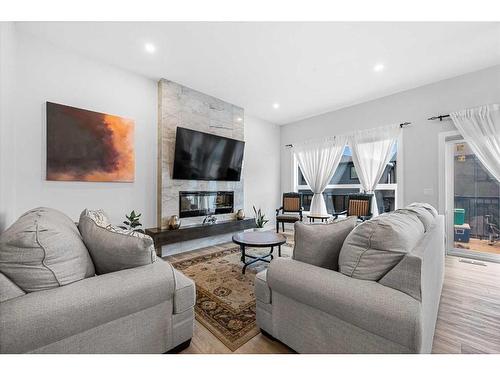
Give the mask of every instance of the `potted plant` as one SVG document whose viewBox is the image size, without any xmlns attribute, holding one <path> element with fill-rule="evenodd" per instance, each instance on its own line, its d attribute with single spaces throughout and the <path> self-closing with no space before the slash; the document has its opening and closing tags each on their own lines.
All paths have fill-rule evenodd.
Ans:
<svg viewBox="0 0 500 375">
<path fill-rule="evenodd" d="M 263 214 L 260 208 L 257 210 L 254 205 L 253 208 L 255 215 L 255 222 L 257 227 L 253 230 L 259 231 L 263 231 L 264 229 L 265 224 L 270 220 L 268 220 L 265 218 L 265 214 Z"/>
<path fill-rule="evenodd" d="M 144 230 L 143 230 L 137 227 L 143 226 L 142 225 L 139 219 L 141 215 L 140 213 L 136 214 L 134 209 L 129 215 L 125 215 L 127 220 L 122 223 L 126 225 L 124 226 L 118 226 L 122 229 L 129 230 L 136 232 L 144 233 Z"/>
</svg>

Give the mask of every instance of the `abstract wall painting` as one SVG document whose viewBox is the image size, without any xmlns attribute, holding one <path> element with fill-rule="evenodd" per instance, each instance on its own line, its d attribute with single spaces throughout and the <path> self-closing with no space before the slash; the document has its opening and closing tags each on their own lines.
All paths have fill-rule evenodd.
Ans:
<svg viewBox="0 0 500 375">
<path fill-rule="evenodd" d="M 134 134 L 134 124 L 133 120 L 49 102 L 46 104 L 47 124 L 47 158 L 46 179 L 53 181 L 81 181 L 104 182 L 133 182 L 135 173 Z"/>
</svg>

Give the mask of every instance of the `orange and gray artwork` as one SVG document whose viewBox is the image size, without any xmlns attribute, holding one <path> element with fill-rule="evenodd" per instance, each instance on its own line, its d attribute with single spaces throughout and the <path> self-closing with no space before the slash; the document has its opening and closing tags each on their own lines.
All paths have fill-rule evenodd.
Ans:
<svg viewBox="0 0 500 375">
<path fill-rule="evenodd" d="M 86 110 L 54 103 L 47 102 L 46 108 L 47 120 L 47 160 L 46 179 L 54 181 L 83 181 L 106 182 L 133 182 L 135 170 L 134 139 L 134 124 L 132 120 L 116 116 Z"/>
</svg>

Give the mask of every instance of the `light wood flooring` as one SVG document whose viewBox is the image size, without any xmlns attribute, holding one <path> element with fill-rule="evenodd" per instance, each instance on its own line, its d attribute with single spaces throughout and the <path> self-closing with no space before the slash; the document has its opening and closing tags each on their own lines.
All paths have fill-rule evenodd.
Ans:
<svg viewBox="0 0 500 375">
<path fill-rule="evenodd" d="M 433 353 L 500 353 L 500 264 L 484 262 L 477 264 L 472 264 L 460 261 L 459 257 L 446 257 L 446 264 L 445 277 L 433 346 Z M 260 334 L 256 336 L 236 351 L 232 352 L 204 327 L 196 321 L 194 335 L 190 347 L 182 352 L 200 354 L 205 353 L 234 353 L 238 354 L 249 353 L 273 353 L 278 354 L 291 352 L 287 347 Z M 181 259 L 191 254 L 182 254 L 176 256 L 166 257 L 172 261 Z M 210 251 L 210 249 L 204 249 L 199 254 Z M 232 243 L 224 246 L 234 246 Z"/>
</svg>

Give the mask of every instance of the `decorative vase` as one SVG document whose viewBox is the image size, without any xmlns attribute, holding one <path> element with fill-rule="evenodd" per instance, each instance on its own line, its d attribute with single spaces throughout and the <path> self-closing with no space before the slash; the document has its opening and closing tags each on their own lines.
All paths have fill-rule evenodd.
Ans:
<svg viewBox="0 0 500 375">
<path fill-rule="evenodd" d="M 236 213 L 236 219 L 239 220 L 243 220 L 245 218 L 245 214 L 243 210 L 244 209 L 238 209 Z"/>
<path fill-rule="evenodd" d="M 264 231 L 267 229 L 260 227 L 256 227 L 258 228 L 253 228 L 253 231 L 260 232 Z"/>
<path fill-rule="evenodd" d="M 168 228 L 172 230 L 174 230 L 179 228 L 181 224 L 181 222 L 178 216 L 177 215 L 173 215 L 168 219 L 167 224 Z"/>
</svg>

